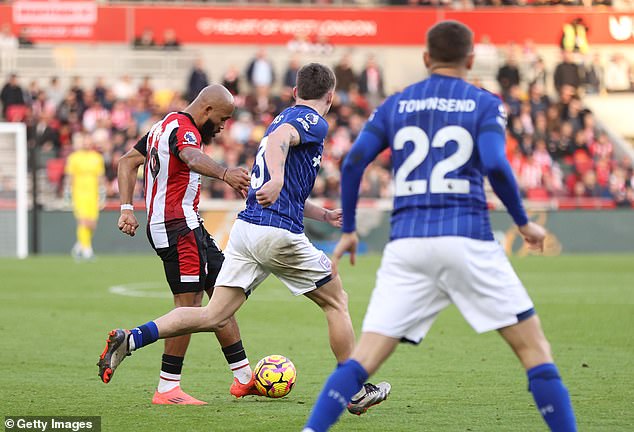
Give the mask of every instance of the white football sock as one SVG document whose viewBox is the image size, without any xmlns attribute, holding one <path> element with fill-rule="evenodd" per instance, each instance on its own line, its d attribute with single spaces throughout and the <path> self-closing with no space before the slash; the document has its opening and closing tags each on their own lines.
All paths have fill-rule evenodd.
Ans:
<svg viewBox="0 0 634 432">
<path fill-rule="evenodd" d="M 161 371 L 160 376 L 158 387 L 158 392 L 163 393 L 167 392 L 179 386 L 181 378 L 181 374 L 172 374 L 165 372 Z"/>
<path fill-rule="evenodd" d="M 245 384 L 249 383 L 252 377 L 252 371 L 248 359 L 245 359 L 235 363 L 229 364 L 230 369 L 231 369 L 234 376 L 241 384 Z"/>
</svg>

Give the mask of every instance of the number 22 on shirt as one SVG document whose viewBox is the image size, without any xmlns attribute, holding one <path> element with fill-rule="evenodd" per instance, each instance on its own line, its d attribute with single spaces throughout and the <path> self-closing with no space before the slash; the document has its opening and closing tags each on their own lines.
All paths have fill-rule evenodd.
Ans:
<svg viewBox="0 0 634 432">
<path fill-rule="evenodd" d="M 443 193 L 466 194 L 470 193 L 470 183 L 467 179 L 446 178 L 447 174 L 458 169 L 468 162 L 473 152 L 474 143 L 470 134 L 465 128 L 458 126 L 446 126 L 437 131 L 431 141 L 424 130 L 415 126 L 407 126 L 402 128 L 395 134 L 393 144 L 394 151 L 404 151 L 406 143 L 412 142 L 414 146 L 412 151 L 405 159 L 395 172 L 395 193 L 396 197 L 424 194 L 428 191 L 434 194 Z M 429 154 L 431 148 L 442 148 L 451 141 L 455 141 L 458 149 L 448 157 L 435 164 L 428 179 L 407 180 L 411 173 L 423 163 Z"/>
</svg>

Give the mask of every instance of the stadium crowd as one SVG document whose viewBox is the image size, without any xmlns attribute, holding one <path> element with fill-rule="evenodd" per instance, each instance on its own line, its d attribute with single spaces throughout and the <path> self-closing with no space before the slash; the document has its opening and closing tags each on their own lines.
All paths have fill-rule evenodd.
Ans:
<svg viewBox="0 0 634 432">
<path fill-rule="evenodd" d="M 563 52 L 563 61 L 554 70 L 554 81 L 559 96 L 553 99 L 546 94 L 548 75 L 539 56 L 530 50 L 510 46 L 497 74 L 499 93 L 508 110 L 508 156 L 515 171 L 523 194 L 528 199 L 544 199 L 568 197 L 592 197 L 613 199 L 617 205 L 630 205 L 634 200 L 632 161 L 615 157 L 613 144 L 606 133 L 597 127 L 593 113 L 583 107 L 583 93 L 604 92 L 608 68 L 592 62 L 583 67 L 573 61 L 570 53 Z M 137 82 L 126 75 L 109 84 L 103 78 L 88 84 L 76 76 L 66 89 L 55 76 L 43 88 L 35 81 L 25 84 L 15 75 L 9 76 L 1 91 L 2 115 L 7 121 L 22 121 L 27 124 L 29 145 L 38 152 L 38 168 L 45 173 L 57 195 L 62 196 L 64 159 L 71 153 L 74 134 L 84 134 L 103 155 L 106 163 L 107 197 L 114 198 L 118 195 L 116 177 L 118 160 L 153 124 L 168 112 L 182 110 L 211 79 L 200 62 L 193 66 L 184 90 L 153 87 L 151 78 L 145 77 Z M 252 166 L 254 155 L 267 126 L 279 112 L 292 103 L 292 89 L 300 60 L 291 52 L 286 71 L 276 71 L 269 60 L 265 49 L 260 49 L 242 71 L 233 67 L 216 79 L 235 95 L 237 110 L 225 129 L 205 151 L 223 164 Z M 372 55 L 361 69 L 354 69 L 349 55 L 344 55 L 334 66 L 337 82 L 335 103 L 327 117 L 330 129 L 320 172 L 312 196 L 335 199 L 339 197 L 339 166 L 369 115 L 385 96 L 382 71 Z M 365 173 L 360 196 L 368 198 L 387 198 L 391 196 L 390 154 L 384 153 Z M 202 188 L 203 198 L 235 198 L 234 192 L 221 182 L 205 179 Z M 530 68 L 519 68 L 520 63 L 530 63 Z M 523 76 L 522 70 L 531 70 L 531 76 Z"/>
</svg>

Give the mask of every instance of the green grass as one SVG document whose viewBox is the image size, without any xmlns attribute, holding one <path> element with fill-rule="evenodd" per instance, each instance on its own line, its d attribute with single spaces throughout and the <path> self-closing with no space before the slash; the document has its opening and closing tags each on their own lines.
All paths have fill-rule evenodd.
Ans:
<svg viewBox="0 0 634 432">
<path fill-rule="evenodd" d="M 158 378 L 162 345 L 158 343 L 136 353 L 124 363 L 109 386 L 99 381 L 95 364 L 109 329 L 116 326 L 135 326 L 165 313 L 171 306 L 170 298 L 136 298 L 112 294 L 107 289 L 113 285 L 150 282 L 150 293 L 167 293 L 160 262 L 155 256 L 101 257 L 94 263 L 76 264 L 68 257 L 41 257 L 23 261 L 0 260 L 0 331 L 0 403 L 3 415 L 102 415 L 103 431 L 299 431 L 323 382 L 335 364 L 328 346 L 325 322 L 319 309 L 307 300 L 294 298 L 272 277 L 258 289 L 239 313 L 242 335 L 252 363 L 267 354 L 280 353 L 292 358 L 298 369 L 298 382 L 290 396 L 280 400 L 253 398 L 235 400 L 227 393 L 231 378 L 214 337 L 207 334 L 194 335 L 186 360 L 182 387 L 196 397 L 209 401 L 208 407 L 151 406 L 150 400 Z M 570 256 L 554 258 L 529 258 L 513 261 L 537 307 L 554 350 L 559 368 L 571 393 L 581 431 L 634 431 L 634 256 L 614 256 Z M 359 418 L 346 414 L 334 431 L 546 431 L 526 387 L 526 380 L 520 365 L 496 333 L 477 336 L 452 307 L 441 315 L 422 346 L 401 346 L 375 378 L 393 383 L 393 393 L 389 401 Z M 380 257 L 363 257 L 355 268 L 342 267 L 355 327 L 359 329 Z"/>
</svg>

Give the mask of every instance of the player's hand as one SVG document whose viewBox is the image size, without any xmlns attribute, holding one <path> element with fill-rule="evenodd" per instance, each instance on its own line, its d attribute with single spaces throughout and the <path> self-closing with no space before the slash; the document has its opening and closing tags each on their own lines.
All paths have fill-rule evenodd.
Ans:
<svg viewBox="0 0 634 432">
<path fill-rule="evenodd" d="M 265 183 L 256 193 L 256 198 L 259 204 L 263 207 L 268 207 L 274 204 L 278 198 L 280 194 L 283 184 L 283 180 L 281 181 L 275 179 L 271 179 Z"/>
<path fill-rule="evenodd" d="M 339 261 L 347 251 L 350 255 L 350 261 L 351 265 L 355 265 L 356 261 L 356 255 L 358 243 L 359 241 L 356 232 L 350 233 L 343 233 L 341 237 L 334 250 L 332 257 L 332 271 L 333 275 L 338 275 L 338 265 Z"/>
<path fill-rule="evenodd" d="M 342 226 L 342 209 L 337 209 L 333 210 L 327 210 L 325 216 L 325 221 L 334 227 L 339 228 Z"/>
<path fill-rule="evenodd" d="M 118 222 L 118 226 L 119 230 L 128 235 L 132 237 L 136 234 L 136 229 L 140 226 L 132 210 L 122 210 L 121 215 Z"/>
<path fill-rule="evenodd" d="M 529 249 L 542 251 L 543 253 L 544 247 L 544 240 L 546 236 L 546 230 L 541 226 L 536 223 L 529 221 L 527 224 L 519 227 L 519 231 L 522 236 L 528 245 Z"/>
<path fill-rule="evenodd" d="M 236 167 L 232 168 L 228 168 L 224 176 L 224 181 L 235 190 L 243 197 L 241 198 L 246 198 L 248 192 L 248 188 L 250 183 L 250 177 L 248 171 L 243 167 Z"/>
</svg>

